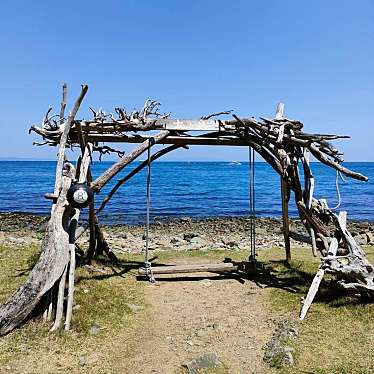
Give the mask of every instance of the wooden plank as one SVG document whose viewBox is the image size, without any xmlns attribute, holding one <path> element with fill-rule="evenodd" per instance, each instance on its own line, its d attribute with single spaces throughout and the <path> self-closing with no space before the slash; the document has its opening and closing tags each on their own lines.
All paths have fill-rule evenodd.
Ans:
<svg viewBox="0 0 374 374">
<path fill-rule="evenodd" d="M 167 144 L 184 145 L 216 145 L 239 146 L 248 146 L 248 141 L 239 138 L 219 137 L 208 137 L 186 136 L 176 136 L 168 135 L 170 136 L 157 143 L 167 145 Z M 153 136 L 138 136 L 116 135 L 97 134 L 97 135 L 89 134 L 85 136 L 86 141 L 94 143 L 96 142 L 119 143 L 142 143 Z M 72 133 L 71 138 L 71 143 L 79 143 L 79 140 Z"/>
<path fill-rule="evenodd" d="M 311 285 L 302 307 L 299 318 L 302 320 L 304 319 L 313 301 L 318 290 L 323 277 L 325 272 L 323 269 L 319 269 L 316 274 Z"/>
<path fill-rule="evenodd" d="M 146 129 L 148 124 L 154 126 L 154 129 L 161 130 L 165 129 L 171 131 L 219 131 L 221 126 L 220 125 L 220 121 L 212 119 L 173 119 L 169 118 L 163 119 L 155 119 L 151 118 L 153 119 L 148 119 L 143 123 L 138 120 L 134 120 L 131 122 L 118 121 L 116 122 L 108 122 L 100 123 L 99 125 L 103 130 L 107 127 L 119 127 L 144 126 Z M 85 121 L 87 126 L 93 129 L 97 126 L 97 123 L 93 121 Z M 233 129 L 236 127 L 232 124 L 227 124 L 227 126 Z M 138 131 L 143 131 L 140 127 Z M 222 123 L 226 123 L 223 120 Z"/>
<path fill-rule="evenodd" d="M 186 119 L 166 119 L 162 120 L 157 120 L 157 124 L 163 125 L 164 129 L 172 131 L 176 130 L 185 131 L 219 131 L 220 127 L 219 122 L 215 120 L 210 119 L 206 120 L 200 119 L 196 120 Z"/>
<path fill-rule="evenodd" d="M 67 120 L 61 127 L 63 129 L 60 140 L 59 145 L 58 156 L 55 176 L 55 181 L 54 194 L 59 195 L 61 187 L 62 179 L 62 172 L 64 164 L 65 158 L 65 147 L 68 140 L 69 132 L 72 124 L 78 111 L 81 104 L 88 90 L 88 85 L 83 85 L 79 96 L 76 101 L 72 110 Z M 55 204 L 53 204 L 51 211 L 53 212 L 55 208 Z M 64 91 L 64 96 L 66 95 Z"/>
<path fill-rule="evenodd" d="M 238 265 L 231 263 L 208 264 L 189 264 L 181 265 L 159 266 L 152 266 L 152 270 L 153 274 L 172 274 L 184 273 L 207 272 L 221 272 L 234 271 L 238 270 Z M 147 269 L 140 267 L 138 273 L 142 276 L 147 276 Z"/>
<path fill-rule="evenodd" d="M 333 239 L 332 237 L 329 248 L 327 255 L 328 259 L 330 257 L 336 257 L 337 249 L 338 251 L 338 240 L 334 237 Z"/>
<path fill-rule="evenodd" d="M 291 262 L 291 257 L 290 236 L 289 224 L 288 203 L 288 193 L 287 189 L 288 189 L 286 182 L 282 176 L 281 177 L 281 192 L 282 204 L 283 226 L 283 230 L 285 245 L 286 258 L 287 262 Z"/>
<path fill-rule="evenodd" d="M 278 103 L 276 110 L 275 119 L 279 120 L 284 118 L 284 103 L 280 103 L 282 102 Z"/>
</svg>

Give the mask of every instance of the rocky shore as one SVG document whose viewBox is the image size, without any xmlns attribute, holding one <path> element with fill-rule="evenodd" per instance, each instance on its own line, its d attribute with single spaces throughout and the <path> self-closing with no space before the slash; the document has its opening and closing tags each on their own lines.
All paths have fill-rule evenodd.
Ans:
<svg viewBox="0 0 374 374">
<path fill-rule="evenodd" d="M 168 219 L 164 221 L 155 221 L 150 228 L 150 250 L 177 250 L 184 251 L 214 248 L 219 249 L 244 250 L 249 249 L 249 243 L 250 222 L 248 217 L 234 217 L 195 219 L 188 217 L 174 219 Z M 49 217 L 17 213 L 0 213 L 0 244 L 16 244 L 21 245 L 36 244 L 41 241 Z M 141 252 L 145 245 L 144 226 L 114 225 L 112 226 L 104 226 L 104 234 L 112 249 L 117 252 L 132 253 Z M 258 248 L 284 246 L 282 230 L 282 220 L 278 218 L 256 218 L 256 243 Z M 361 245 L 374 245 L 374 222 L 356 221 L 349 221 L 348 225 L 351 232 Z M 299 219 L 291 219 L 291 230 L 300 233 L 306 234 L 304 228 Z M 81 238 L 81 243 L 87 240 L 87 234 Z M 299 246 L 304 245 L 295 241 L 292 245 Z"/>
</svg>

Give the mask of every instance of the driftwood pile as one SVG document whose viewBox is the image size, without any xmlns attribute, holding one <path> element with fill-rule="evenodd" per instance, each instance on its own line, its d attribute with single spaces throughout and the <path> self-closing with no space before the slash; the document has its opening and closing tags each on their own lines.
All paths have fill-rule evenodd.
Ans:
<svg viewBox="0 0 374 374">
<path fill-rule="evenodd" d="M 32 126 L 30 130 L 41 136 L 44 141 L 36 145 L 50 145 L 59 147 L 55 187 L 54 192 L 45 195 L 53 201 L 50 219 L 42 245 L 41 257 L 27 280 L 6 303 L 0 306 L 0 335 L 6 334 L 19 325 L 35 310 L 42 311 L 45 320 L 54 320 L 52 331 L 64 326 L 67 331 L 71 323 L 74 289 L 74 275 L 76 260 L 76 240 L 86 228 L 78 227 L 79 210 L 70 206 L 66 199 L 66 192 L 73 181 L 86 182 L 97 194 L 115 176 L 155 144 L 168 144 L 149 158 L 153 161 L 178 148 L 194 144 L 244 146 L 252 147 L 280 176 L 282 194 L 283 224 L 287 260 L 291 259 L 290 238 L 310 243 L 314 254 L 320 253 L 321 264 L 303 306 L 300 318 L 304 317 L 316 293 L 324 272 L 336 275 L 341 286 L 356 293 L 374 294 L 374 268 L 347 229 L 346 222 L 347 216 L 346 212 L 337 213 L 328 207 L 326 200 L 314 198 L 314 178 L 310 165 L 310 155 L 343 175 L 366 182 L 367 177 L 344 167 L 342 155 L 329 141 L 347 136 L 305 133 L 301 122 L 284 117 L 284 105 L 279 103 L 275 118 L 240 118 L 234 114 L 231 119 L 225 119 L 231 112 L 216 113 L 196 120 L 174 120 L 167 114 L 159 114 L 159 102 L 147 101 L 141 110 L 128 112 L 123 108 L 115 108 L 115 114 L 92 110 L 93 118 L 89 120 L 76 120 L 76 114 L 89 87 L 84 86 L 70 114 L 65 116 L 67 88 L 64 84 L 60 113 L 52 116 L 50 108 L 45 116 L 41 126 Z M 92 200 L 89 207 L 90 244 L 86 253 L 80 253 L 79 261 L 87 264 L 97 255 L 104 252 L 113 260 L 117 259 L 106 242 L 97 217 L 118 189 L 147 165 L 145 160 L 117 182 L 98 208 Z M 92 152 L 118 154 L 119 160 L 93 181 L 90 169 Z M 301 219 L 309 234 L 308 238 L 289 231 L 288 208 L 291 192 L 293 192 Z M 82 153 L 75 167 L 67 161 L 65 151 L 67 147 L 78 147 Z M 126 154 L 113 148 L 113 143 L 140 143 L 134 150 Z M 302 176 L 299 171 L 300 165 L 303 170 Z M 63 302 L 67 294 L 67 303 Z"/>
</svg>

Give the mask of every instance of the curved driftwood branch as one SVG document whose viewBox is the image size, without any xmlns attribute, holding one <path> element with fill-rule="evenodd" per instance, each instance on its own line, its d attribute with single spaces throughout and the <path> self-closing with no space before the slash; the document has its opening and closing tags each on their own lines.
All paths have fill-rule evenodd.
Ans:
<svg viewBox="0 0 374 374">
<path fill-rule="evenodd" d="M 24 321 L 44 295 L 60 278 L 64 272 L 69 261 L 69 253 L 68 249 L 69 239 L 69 227 L 68 227 L 71 211 L 66 201 L 66 194 L 75 176 L 75 170 L 71 164 L 68 164 L 62 179 L 62 186 L 60 195 L 57 201 L 56 206 L 48 224 L 42 244 L 42 251 L 39 260 L 31 272 L 27 280 L 6 303 L 0 306 L 0 335 L 3 335 L 12 330 Z"/>
<path fill-rule="evenodd" d="M 150 139 L 145 141 L 129 154 L 124 156 L 94 181 L 92 182 L 91 187 L 95 192 L 99 192 L 105 185 L 127 165 L 139 157 L 143 153 L 152 145 L 160 142 L 169 135 L 170 131 L 161 131 Z"/>
</svg>

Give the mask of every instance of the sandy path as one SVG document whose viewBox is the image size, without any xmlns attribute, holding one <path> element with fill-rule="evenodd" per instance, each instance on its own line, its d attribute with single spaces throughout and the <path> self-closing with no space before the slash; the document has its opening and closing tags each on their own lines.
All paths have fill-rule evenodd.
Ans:
<svg viewBox="0 0 374 374">
<path fill-rule="evenodd" d="M 235 279 L 187 279 L 175 281 L 167 280 L 160 280 L 154 285 L 146 284 L 146 299 L 151 308 L 147 328 L 141 332 L 132 359 L 126 362 L 126 366 L 121 368 L 122 372 L 135 373 L 160 373 L 164 374 L 180 372 L 181 366 L 190 360 L 203 354 L 214 352 L 226 366 L 228 373 L 266 373 L 270 371 L 262 361 L 264 345 L 270 340 L 274 324 L 268 313 L 264 308 L 264 291 L 256 286 L 253 282 L 247 281 L 243 283 Z"/>
</svg>

